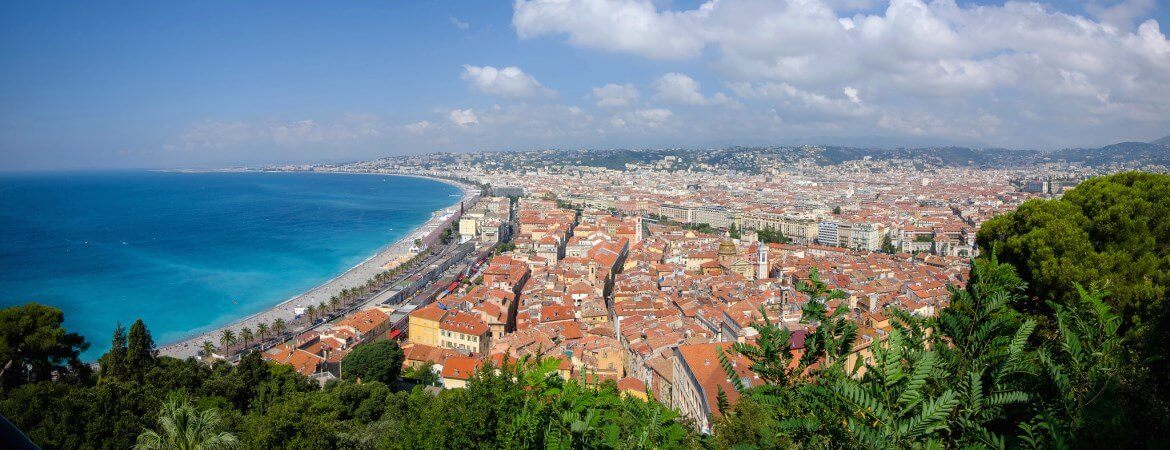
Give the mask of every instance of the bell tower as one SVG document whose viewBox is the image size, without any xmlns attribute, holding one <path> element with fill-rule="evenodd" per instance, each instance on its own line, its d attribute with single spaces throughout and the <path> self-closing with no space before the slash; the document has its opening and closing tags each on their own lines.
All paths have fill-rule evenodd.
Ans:
<svg viewBox="0 0 1170 450">
<path fill-rule="evenodd" d="M 635 218 L 635 228 L 636 226 L 635 235 L 635 244 L 640 243 L 643 239 L 643 226 L 642 217 L 639 213 Z"/>
<path fill-rule="evenodd" d="M 765 279 L 770 277 L 770 266 L 768 258 L 768 246 L 764 243 L 757 243 L 757 268 L 756 279 Z"/>
</svg>

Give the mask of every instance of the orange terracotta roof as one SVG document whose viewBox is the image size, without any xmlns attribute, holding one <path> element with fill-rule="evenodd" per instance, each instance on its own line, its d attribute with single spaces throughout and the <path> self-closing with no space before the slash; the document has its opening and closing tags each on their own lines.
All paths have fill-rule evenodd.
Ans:
<svg viewBox="0 0 1170 450">
<path fill-rule="evenodd" d="M 443 378 L 448 378 L 462 380 L 469 380 L 476 372 L 479 366 L 479 362 L 476 358 L 458 356 L 447 358 L 441 374 Z"/>
</svg>

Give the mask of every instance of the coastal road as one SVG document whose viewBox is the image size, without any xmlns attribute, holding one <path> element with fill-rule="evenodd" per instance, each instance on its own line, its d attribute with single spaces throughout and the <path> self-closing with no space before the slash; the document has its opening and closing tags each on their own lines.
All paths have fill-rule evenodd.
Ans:
<svg viewBox="0 0 1170 450">
<path fill-rule="evenodd" d="M 432 266 L 441 265 L 449 258 L 456 257 L 459 244 L 452 243 L 445 246 L 439 251 L 418 264 L 413 269 L 402 275 L 384 289 L 316 323 L 295 326 L 285 334 L 284 338 L 279 340 L 270 340 L 254 347 L 259 351 L 264 351 L 287 341 L 298 335 L 323 328 L 350 313 L 376 305 L 389 304 L 396 295 L 415 281 L 432 274 L 430 272 L 437 269 Z M 425 285 L 402 303 L 418 304 L 425 299 L 433 299 L 435 294 L 449 283 L 459 271 L 465 270 L 473 264 L 474 260 L 484 253 L 472 251 L 465 254 L 459 261 L 455 261 L 441 274 L 434 277 L 434 281 Z"/>
</svg>

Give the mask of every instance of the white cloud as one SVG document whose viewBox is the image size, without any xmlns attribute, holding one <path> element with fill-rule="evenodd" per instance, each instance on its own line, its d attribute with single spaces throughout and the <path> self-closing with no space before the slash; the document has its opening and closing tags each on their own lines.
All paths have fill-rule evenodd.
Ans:
<svg viewBox="0 0 1170 450">
<path fill-rule="evenodd" d="M 454 109 L 449 112 L 448 119 L 452 124 L 462 127 L 467 127 L 480 124 L 477 114 L 471 109 Z"/>
<path fill-rule="evenodd" d="M 706 43 L 701 35 L 687 31 L 687 24 L 700 22 L 706 16 L 709 5 L 705 4 L 700 9 L 681 13 L 666 11 L 660 13 L 651 1 L 609 0 L 568 1 L 558 0 L 516 0 L 513 24 L 520 38 L 530 38 L 545 35 L 567 34 L 571 43 L 588 47 L 631 52 L 664 59 L 673 59 L 697 56 Z"/>
<path fill-rule="evenodd" d="M 671 4 L 646 0 L 517 0 L 512 22 L 520 38 L 564 38 L 571 45 L 660 59 L 694 59 L 706 61 L 745 100 L 761 101 L 764 108 L 777 108 L 790 123 L 802 108 L 811 113 L 863 118 L 857 125 L 879 130 L 904 130 L 912 134 L 946 131 L 950 136 L 988 136 L 941 125 L 893 126 L 917 118 L 929 118 L 945 112 L 955 114 L 954 122 L 978 123 L 985 114 L 1001 120 L 996 128 L 999 144 L 1036 143 L 1041 130 L 1061 131 L 1064 145 L 1087 145 L 1086 140 L 1127 133 L 1143 136 L 1162 134 L 1170 127 L 1170 43 L 1155 20 L 1140 21 L 1152 10 L 1152 0 L 1099 1 L 1086 7 L 1092 18 L 1061 12 L 1041 3 L 1009 2 L 999 5 L 960 5 L 954 0 L 893 0 L 874 12 L 872 1 L 766 0 L 711 0 L 690 9 L 673 9 Z M 655 81 L 655 102 L 694 105 L 711 104 L 717 96 L 704 97 L 696 80 L 679 73 Z M 1029 120 L 1015 120 L 1026 111 L 1034 116 Z"/>
<path fill-rule="evenodd" d="M 653 108 L 649 109 L 638 109 L 629 114 L 629 122 L 649 128 L 662 128 L 668 126 L 674 114 L 671 110 L 663 108 Z"/>
<path fill-rule="evenodd" d="M 420 134 L 425 132 L 431 129 L 435 128 L 435 125 L 428 121 L 425 120 L 402 126 L 407 131 L 416 134 Z"/>
<path fill-rule="evenodd" d="M 847 86 L 842 89 L 844 94 L 851 102 L 860 106 L 861 102 L 858 89 L 849 86 Z"/>
<path fill-rule="evenodd" d="M 470 25 L 468 22 L 463 21 L 458 18 L 454 16 L 450 16 L 449 19 L 454 26 L 460 30 L 464 30 L 465 31 L 469 29 Z"/>
<path fill-rule="evenodd" d="M 731 85 L 732 91 L 741 98 L 777 102 L 790 107 L 794 105 L 805 110 L 835 116 L 862 116 L 870 113 L 871 109 L 861 105 L 858 89 L 848 87 L 842 88 L 844 98 L 829 96 L 798 88 L 788 83 L 768 82 L 759 83 L 736 83 Z"/>
<path fill-rule="evenodd" d="M 656 92 L 652 100 L 670 103 L 698 105 L 705 104 L 706 100 L 699 90 L 700 84 L 689 76 L 677 73 L 669 73 L 660 77 L 653 82 L 653 86 Z"/>
<path fill-rule="evenodd" d="M 177 138 L 178 144 L 167 144 L 169 149 L 186 149 L 205 148 L 216 149 L 256 140 L 263 137 L 260 131 L 251 125 L 241 121 L 229 121 L 205 120 L 188 125 Z"/>
<path fill-rule="evenodd" d="M 271 128 L 270 133 L 273 140 L 276 144 L 286 146 L 300 145 L 306 143 L 320 142 L 324 137 L 324 132 L 318 124 L 313 120 L 302 120 L 291 123 L 278 125 Z"/>
<path fill-rule="evenodd" d="M 1135 20 L 1148 14 L 1157 8 L 1156 0 L 1124 0 L 1111 4 L 1104 4 L 1100 1 L 1095 1 L 1089 2 L 1086 6 L 1086 10 L 1101 21 L 1122 29 L 1129 29 L 1134 25 Z"/>
<path fill-rule="evenodd" d="M 709 97 L 704 96 L 700 91 L 700 83 L 686 75 L 678 73 L 669 73 L 660 77 L 653 82 L 653 86 L 656 92 L 652 100 L 669 103 L 688 105 L 710 105 L 714 104 L 733 105 L 734 101 L 721 92 Z"/>
<path fill-rule="evenodd" d="M 598 107 L 605 108 L 626 107 L 634 105 L 637 101 L 639 97 L 638 91 L 634 85 L 630 84 L 618 84 L 610 83 L 600 87 L 594 87 L 592 90 L 592 96 L 597 99 L 596 103 Z"/>
<path fill-rule="evenodd" d="M 552 98 L 556 97 L 556 92 L 541 85 L 536 79 L 514 66 L 498 69 L 491 66 L 481 66 L 464 65 L 462 79 L 467 81 L 478 90 L 485 93 L 503 98 L 514 99 L 529 99 Z"/>
</svg>

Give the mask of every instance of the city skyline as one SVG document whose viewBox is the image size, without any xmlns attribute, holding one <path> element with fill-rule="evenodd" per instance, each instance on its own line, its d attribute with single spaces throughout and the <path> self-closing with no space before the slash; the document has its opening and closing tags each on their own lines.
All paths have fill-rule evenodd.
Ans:
<svg viewBox="0 0 1170 450">
<path fill-rule="evenodd" d="M 1041 149 L 1100 146 L 1123 141 L 1151 141 L 1170 133 L 1170 43 L 1165 36 L 1168 10 L 1152 1 L 1012 3 L 992 2 L 647 2 L 614 0 L 599 2 L 442 3 L 378 5 L 249 4 L 139 5 L 123 11 L 85 4 L 4 5 L 2 59 L 11 70 L 0 76 L 0 168 L 11 170 L 195 167 L 349 161 L 436 151 L 525 150 L 552 148 L 706 147 L 731 145 L 826 144 L 882 147 L 948 145 Z"/>
</svg>

